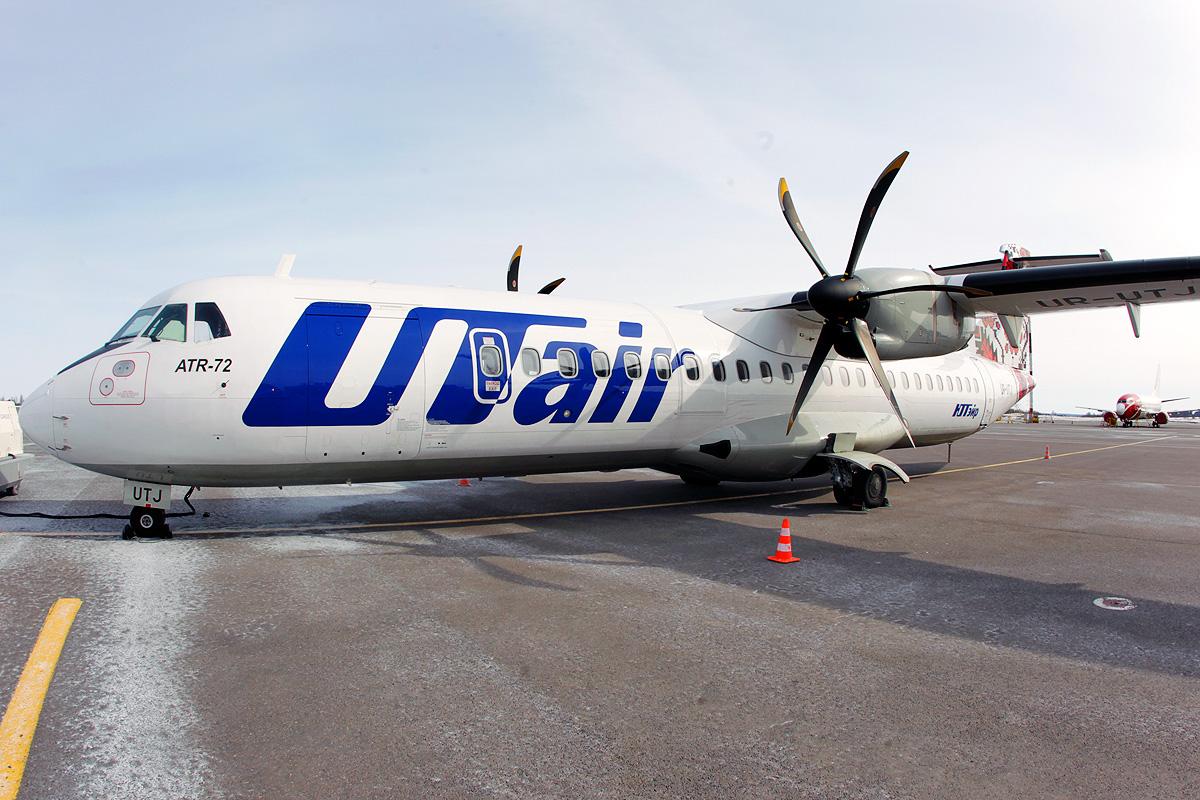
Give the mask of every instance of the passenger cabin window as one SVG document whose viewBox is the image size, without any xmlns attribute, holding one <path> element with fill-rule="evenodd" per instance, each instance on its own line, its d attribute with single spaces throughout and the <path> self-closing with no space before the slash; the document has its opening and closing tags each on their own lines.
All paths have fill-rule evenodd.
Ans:
<svg viewBox="0 0 1200 800">
<path fill-rule="evenodd" d="M 642 370 L 640 358 L 638 354 L 631 352 L 626 352 L 624 356 L 624 368 L 628 378 L 633 380 L 640 379 Z"/>
<path fill-rule="evenodd" d="M 156 341 L 162 340 L 182 342 L 186 341 L 187 304 L 170 304 L 165 306 L 146 330 L 144 335 Z"/>
<path fill-rule="evenodd" d="M 922 379 L 920 373 L 914 373 L 914 383 L 915 389 L 920 390 L 922 389 Z"/>
<path fill-rule="evenodd" d="M 540 374 L 541 370 L 541 360 L 540 355 L 536 349 L 530 348 L 524 348 L 521 352 L 521 362 L 523 371 L 527 376 L 534 377 Z"/>
<path fill-rule="evenodd" d="M 902 372 L 901 376 L 903 383 L 903 388 L 906 390 L 910 389 L 910 382 L 908 374 Z"/>
<path fill-rule="evenodd" d="M 722 360 L 713 358 L 711 362 L 714 379 L 719 382 L 724 382 L 726 379 L 726 372 L 724 364 Z"/>
<path fill-rule="evenodd" d="M 790 363 L 784 362 L 781 367 L 782 375 L 783 378 L 786 383 L 790 384 L 794 382 L 794 372 Z"/>
<path fill-rule="evenodd" d="M 844 387 L 848 387 L 850 384 L 850 378 L 849 373 L 846 367 L 842 366 L 839 369 L 839 375 L 841 383 Z"/>
<path fill-rule="evenodd" d="M 894 375 L 892 371 L 886 371 L 886 377 L 891 388 L 896 389 L 897 385 Z"/>
<path fill-rule="evenodd" d="M 765 361 L 760 361 L 760 373 L 762 380 L 766 383 L 772 382 L 773 378 L 772 368 L 769 362 Z"/>
<path fill-rule="evenodd" d="M 701 376 L 701 368 L 699 360 L 693 355 L 689 354 L 685 354 L 684 358 L 685 374 L 689 381 L 698 381 Z"/>
<path fill-rule="evenodd" d="M 193 341 L 202 342 L 231 336 L 231 332 L 222 313 L 217 305 L 211 302 L 201 302 L 196 304 L 194 315 L 194 326 Z"/>
<path fill-rule="evenodd" d="M 670 361 L 666 355 L 660 353 L 654 356 L 653 361 L 655 372 L 658 379 L 665 382 L 670 379 L 671 371 Z"/>
<path fill-rule="evenodd" d="M 603 378 L 610 376 L 611 368 L 609 358 L 605 352 L 596 350 L 592 352 L 591 358 L 593 371 L 596 377 Z"/>
<path fill-rule="evenodd" d="M 974 389 L 975 393 L 980 393 L 981 391 L 980 385 L 978 379 L 973 379 Z"/>
<path fill-rule="evenodd" d="M 822 374 L 825 385 L 833 385 L 833 380 L 831 368 L 828 366 L 822 366 Z"/>
<path fill-rule="evenodd" d="M 737 373 L 739 381 L 744 382 L 748 382 L 750 378 L 748 364 L 743 360 L 737 360 L 736 365 Z"/>
<path fill-rule="evenodd" d="M 937 377 L 937 385 L 939 391 L 944 391 L 943 377 L 939 374 Z"/>
<path fill-rule="evenodd" d="M 498 377 L 503 373 L 503 356 L 500 350 L 497 346 L 484 344 L 479 351 L 479 359 L 480 369 L 484 376 L 491 378 Z"/>
<path fill-rule="evenodd" d="M 866 378 L 864 372 L 861 368 L 856 368 L 856 375 L 858 384 L 860 387 L 864 387 L 867 385 Z"/>
<path fill-rule="evenodd" d="M 578 363 L 576 355 L 573 350 L 566 348 L 558 349 L 556 356 L 560 375 L 565 378 L 574 378 L 578 373 Z"/>
</svg>

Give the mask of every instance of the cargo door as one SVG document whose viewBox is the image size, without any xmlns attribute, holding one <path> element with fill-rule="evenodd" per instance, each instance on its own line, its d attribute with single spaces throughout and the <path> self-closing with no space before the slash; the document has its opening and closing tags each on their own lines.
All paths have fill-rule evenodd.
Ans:
<svg viewBox="0 0 1200 800">
<path fill-rule="evenodd" d="M 404 308 L 378 308 L 367 311 L 360 305 L 347 305 L 345 314 L 336 313 L 335 304 L 323 304 L 322 313 L 306 315 L 308 346 L 307 453 L 311 462 L 369 462 L 405 460 L 416 456 L 420 448 L 424 414 L 424 383 L 421 328 L 418 318 L 407 316 Z"/>
</svg>

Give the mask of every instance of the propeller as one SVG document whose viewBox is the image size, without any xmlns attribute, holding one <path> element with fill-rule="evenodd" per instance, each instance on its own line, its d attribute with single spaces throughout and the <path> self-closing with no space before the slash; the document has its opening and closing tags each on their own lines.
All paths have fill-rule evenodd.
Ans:
<svg viewBox="0 0 1200 800">
<path fill-rule="evenodd" d="M 523 249 L 523 245 L 518 245 L 511 258 L 509 263 L 507 275 L 507 290 L 513 292 L 518 291 L 519 283 L 519 267 Z M 547 284 L 537 291 L 540 294 L 549 294 L 565 281 L 565 278 L 559 278 Z"/>
<path fill-rule="evenodd" d="M 805 293 L 798 293 L 790 303 L 759 309 L 737 309 L 743 311 L 789 309 L 814 311 L 825 319 L 787 421 L 787 434 L 791 432 L 797 415 L 810 393 L 824 362 L 836 344 L 843 353 L 856 351 L 866 360 L 901 424 L 910 443 L 915 447 L 910 427 L 902 412 L 882 366 L 874 340 L 865 318 L 872 298 L 905 292 L 957 292 L 974 296 L 977 290 L 945 285 L 915 285 L 873 292 L 855 273 L 863 246 L 883 199 L 909 154 L 906 150 L 890 162 L 877 179 L 869 192 L 860 217 L 844 272 L 835 276 L 829 274 L 800 222 L 785 179 L 780 179 L 778 193 L 781 210 L 790 228 L 823 277 Z"/>
</svg>

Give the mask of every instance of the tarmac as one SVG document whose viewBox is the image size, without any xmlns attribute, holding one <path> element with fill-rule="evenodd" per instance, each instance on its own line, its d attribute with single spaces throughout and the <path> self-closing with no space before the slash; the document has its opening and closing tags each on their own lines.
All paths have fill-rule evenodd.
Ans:
<svg viewBox="0 0 1200 800">
<path fill-rule="evenodd" d="M 196 492 L 197 516 L 172 519 L 175 539 L 120 541 L 121 521 L 0 518 L 0 704 L 8 702 L 52 603 L 62 596 L 82 599 L 45 700 L 20 789 L 21 800 L 88 798 L 927 798 L 1064 797 L 1185 798 L 1200 794 L 1200 428 L 1174 423 L 1161 430 L 1001 424 L 955 444 L 949 465 L 945 446 L 890 453 L 915 479 L 890 485 L 891 507 L 858 513 L 835 506 L 826 479 L 698 488 L 650 470 L 472 481 Z M 0 500 L 0 512 L 121 513 L 121 481 L 80 471 L 38 451 L 18 497 Z M 769 563 L 782 518 L 789 517 L 798 564 Z M 1108 595 L 1130 599 L 1135 608 L 1117 612 L 1094 604 Z"/>
</svg>

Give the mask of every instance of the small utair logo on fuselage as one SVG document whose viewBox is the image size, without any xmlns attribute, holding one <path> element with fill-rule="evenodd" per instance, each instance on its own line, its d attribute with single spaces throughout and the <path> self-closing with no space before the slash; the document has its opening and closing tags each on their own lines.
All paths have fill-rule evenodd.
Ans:
<svg viewBox="0 0 1200 800">
<path fill-rule="evenodd" d="M 979 405 L 972 403 L 959 403 L 955 407 L 951 417 L 966 417 L 973 418 L 978 416 L 980 412 Z"/>
</svg>

